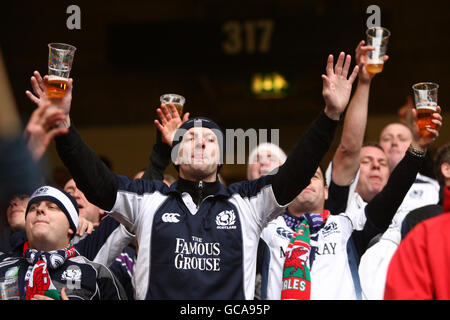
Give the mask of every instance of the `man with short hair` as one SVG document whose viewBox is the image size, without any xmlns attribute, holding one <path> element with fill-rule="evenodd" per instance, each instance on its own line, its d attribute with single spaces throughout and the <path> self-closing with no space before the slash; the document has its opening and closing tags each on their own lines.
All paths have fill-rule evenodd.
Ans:
<svg viewBox="0 0 450 320">
<path fill-rule="evenodd" d="M 23 247 L 23 257 L 15 257 L 3 254 L 0 266 L 0 277 L 18 277 L 20 299 L 33 300 L 42 300 L 61 299 L 61 295 L 66 299 L 92 300 L 101 299 L 125 299 L 125 294 L 120 285 L 109 270 L 104 266 L 90 261 L 78 254 L 70 241 L 76 233 L 78 222 L 78 208 L 74 199 L 64 191 L 50 186 L 42 186 L 33 193 L 28 202 L 26 213 L 25 227 L 28 240 Z M 65 292 L 61 292 L 64 287 Z"/>
<path fill-rule="evenodd" d="M 358 68 L 354 69 L 349 78 L 350 57 L 341 52 L 334 68 L 332 54 L 328 57 L 326 75 L 322 75 L 325 107 L 276 174 L 232 184 L 226 188 L 218 182 L 217 175 L 223 163 L 225 142 L 222 131 L 216 123 L 206 118 L 194 118 L 183 123 L 174 137 L 169 136 L 164 139 L 173 141 L 172 160 L 179 171 L 179 180 L 169 188 L 161 181 L 140 179 L 134 180 L 127 177 L 114 175 L 99 161 L 98 156 L 86 146 L 71 123 L 69 115 L 70 105 L 61 105 L 66 112 L 67 120 L 60 124 L 69 128 L 69 133 L 56 139 L 58 153 L 87 199 L 108 212 L 135 233 L 138 239 L 139 251 L 135 272 L 136 299 L 253 299 L 254 291 L 257 246 L 261 232 L 265 225 L 282 211 L 309 182 L 330 145 L 339 119 L 347 104 Z"/>
<path fill-rule="evenodd" d="M 361 149 L 360 154 L 359 179 L 355 190 L 366 202 L 370 202 L 383 188 L 387 183 L 390 173 L 388 163 L 388 159 L 384 151 L 381 146 L 375 143 L 365 143 Z"/>
<path fill-rule="evenodd" d="M 303 190 L 289 205 L 285 213 L 269 223 L 262 233 L 262 238 L 268 247 L 262 272 L 262 299 L 313 299 L 317 300 L 354 299 L 362 299 L 358 274 L 358 261 L 374 236 L 385 231 L 414 180 L 423 162 L 424 157 L 411 151 L 407 152 L 389 177 L 386 157 L 383 150 L 375 144 L 370 144 L 361 149 L 361 177 L 368 176 L 368 181 L 364 184 L 372 187 L 366 189 L 356 190 L 371 198 L 365 207 L 365 216 L 334 212 L 330 216 L 330 211 L 325 209 L 325 201 L 328 197 L 328 191 L 322 171 L 318 168 L 308 187 Z M 411 143 L 415 148 L 426 150 L 438 134 L 433 131 L 431 139 L 417 136 Z M 381 180 L 381 176 L 390 178 L 387 183 Z M 383 166 L 383 174 L 377 173 Z M 337 199 L 334 203 L 338 204 L 342 200 Z M 370 150 L 366 155 L 364 150 Z M 332 211 L 337 209 L 327 207 Z"/>
<path fill-rule="evenodd" d="M 379 139 L 379 143 L 387 155 L 389 163 L 390 173 L 400 161 L 407 150 L 412 140 L 412 134 L 409 128 L 405 125 L 401 123 L 390 123 L 383 128 L 380 134 Z"/>
<path fill-rule="evenodd" d="M 379 142 L 381 146 L 385 151 L 388 158 L 390 173 L 392 171 L 402 158 L 413 139 L 411 130 L 412 129 L 401 123 L 391 123 L 384 127 L 379 138 Z M 419 207 L 430 204 L 437 204 L 439 201 L 439 185 L 436 180 L 419 173 L 418 173 L 415 182 L 401 207 L 401 211 L 407 213 L 412 210 Z M 396 218 L 400 221 L 405 217 L 400 215 Z"/>
<path fill-rule="evenodd" d="M 380 148 L 369 146 L 363 146 L 364 137 L 367 119 L 370 85 L 374 75 L 367 72 L 366 68 L 368 52 L 375 47 L 364 46 L 361 41 L 356 50 L 357 63 L 360 67 L 358 77 L 358 84 L 347 111 L 340 143 L 333 158 L 332 164 L 327 171 L 327 181 L 340 186 L 349 186 L 349 194 L 347 204 L 346 213 L 354 217 L 355 221 L 365 222 L 365 208 L 367 204 L 384 186 L 390 174 L 402 158 L 413 140 L 411 129 L 404 125 L 399 123 L 390 124 L 383 129 L 378 142 L 386 154 L 383 155 Z M 386 269 L 391 255 L 395 250 L 401 239 L 400 227 L 404 217 L 407 213 L 416 208 L 424 205 L 438 203 L 438 185 L 434 180 L 418 173 L 416 179 L 394 217 L 391 225 L 383 235 L 377 236 L 362 257 L 359 267 L 360 279 L 364 298 L 371 299 L 382 299 Z M 431 121 L 440 121 L 441 117 L 439 116 Z M 437 113 L 441 112 L 439 107 Z"/>
</svg>

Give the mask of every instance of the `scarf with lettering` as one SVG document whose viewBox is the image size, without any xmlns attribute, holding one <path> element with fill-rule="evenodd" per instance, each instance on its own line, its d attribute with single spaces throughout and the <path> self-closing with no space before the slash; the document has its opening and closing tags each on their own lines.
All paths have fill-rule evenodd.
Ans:
<svg viewBox="0 0 450 320">
<path fill-rule="evenodd" d="M 30 277 L 27 284 L 26 291 L 26 295 L 25 299 L 28 300 L 32 299 L 35 294 L 44 295 L 52 298 L 56 300 L 60 300 L 60 295 L 56 288 L 52 282 L 49 273 L 48 268 L 53 270 L 58 268 L 65 263 L 66 260 L 75 256 L 76 252 L 74 247 L 70 242 L 67 247 L 63 249 L 46 252 L 39 251 L 29 248 L 29 243 L 26 241 L 23 251 L 23 255 L 29 264 L 33 266 Z"/>
<path fill-rule="evenodd" d="M 324 224 L 330 213 L 327 209 L 321 214 L 315 214 L 311 213 L 305 214 L 298 218 L 286 212 L 283 216 L 288 226 L 295 231 L 291 238 L 287 249 L 286 254 L 283 272 L 281 300 L 309 300 L 311 293 L 310 256 L 311 248 L 310 243 L 311 233 L 316 234 Z"/>
</svg>

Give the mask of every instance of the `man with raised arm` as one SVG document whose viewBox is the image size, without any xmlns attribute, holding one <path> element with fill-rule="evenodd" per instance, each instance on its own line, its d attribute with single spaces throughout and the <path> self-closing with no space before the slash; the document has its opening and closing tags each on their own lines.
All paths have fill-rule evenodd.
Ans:
<svg viewBox="0 0 450 320">
<path fill-rule="evenodd" d="M 350 185 L 349 189 L 346 213 L 351 216 L 362 225 L 366 217 L 366 206 L 385 186 L 391 173 L 403 158 L 414 139 L 413 134 L 414 129 L 402 124 L 390 124 L 383 129 L 380 135 L 379 143 L 363 143 L 367 119 L 370 85 L 374 75 L 368 73 L 365 67 L 369 51 L 375 48 L 365 45 L 362 40 L 356 49 L 356 59 L 359 67 L 358 84 L 347 111 L 340 143 L 334 156 L 331 167 L 328 171 L 327 180 L 331 187 L 337 188 Z M 401 239 L 400 228 L 404 217 L 409 211 L 427 204 L 437 203 L 439 189 L 437 183 L 417 173 L 416 179 L 405 196 L 403 201 L 393 218 L 390 226 L 383 234 L 381 243 L 376 243 L 381 234 L 368 244 L 367 250 L 361 258 L 359 270 L 363 299 L 383 299 L 385 275 L 390 258 Z M 441 121 L 440 115 L 433 121 Z"/>
<path fill-rule="evenodd" d="M 342 52 L 333 68 L 333 55 L 328 56 L 326 75 L 322 75 L 325 108 L 314 121 L 275 175 L 268 175 L 255 180 L 236 183 L 225 188 L 217 179 L 224 155 L 224 136 L 219 126 L 208 118 L 193 118 L 183 123 L 174 136 L 170 132 L 164 139 L 173 141 L 172 160 L 179 171 L 179 180 L 169 187 L 160 181 L 140 179 L 135 180 L 111 173 L 94 152 L 87 147 L 70 121 L 70 104 L 61 105 L 68 117 L 59 126 L 69 128 L 69 133 L 56 139 L 58 153 L 79 187 L 85 194 L 88 200 L 105 210 L 135 233 L 138 241 L 139 251 L 135 272 L 136 299 L 253 299 L 254 291 L 257 246 L 261 232 L 267 222 L 283 212 L 284 208 L 308 185 L 321 160 L 330 147 L 338 122 L 348 102 L 352 84 L 358 72 L 357 65 L 349 77 L 350 58 Z"/>
<path fill-rule="evenodd" d="M 413 150 L 425 151 L 438 135 L 438 131 L 434 129 L 428 137 L 417 134 L 411 143 L 412 150 L 406 152 L 403 158 L 392 172 L 386 185 L 365 206 L 365 215 L 361 217 L 343 212 L 339 212 L 341 199 L 335 199 L 336 207 L 325 208 L 325 201 L 328 197 L 328 190 L 321 169 L 318 168 L 308 187 L 303 190 L 291 203 L 283 215 L 270 222 L 261 235 L 268 248 L 264 253 L 262 272 L 262 299 L 313 299 L 317 300 L 356 299 L 362 298 L 358 274 L 358 263 L 370 240 L 377 234 L 385 231 L 412 184 L 424 160 L 422 155 Z M 436 113 L 432 116 L 438 120 L 437 130 L 441 127 L 440 115 Z"/>
</svg>

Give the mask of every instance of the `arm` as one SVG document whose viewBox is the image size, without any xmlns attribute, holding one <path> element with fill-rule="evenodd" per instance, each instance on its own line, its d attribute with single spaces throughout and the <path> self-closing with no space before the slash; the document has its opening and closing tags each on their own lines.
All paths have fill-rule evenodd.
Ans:
<svg viewBox="0 0 450 320">
<path fill-rule="evenodd" d="M 347 205 L 349 193 L 350 186 L 340 186 L 336 184 L 331 179 L 328 189 L 328 197 L 325 201 L 324 208 L 330 211 L 330 214 L 336 215 L 345 212 Z"/>
<path fill-rule="evenodd" d="M 38 107 L 32 114 L 23 134 L 34 161 L 37 162 L 41 159 L 53 138 L 59 135 L 67 133 L 69 129 L 53 127 L 53 126 L 66 118 L 62 110 L 51 106 L 49 101 L 40 100 Z"/>
<path fill-rule="evenodd" d="M 126 228 L 110 216 L 108 216 L 103 219 L 98 227 L 89 235 L 83 238 L 77 243 L 74 245 L 78 252 L 89 260 L 108 266 L 112 264 L 114 260 L 122 251 L 135 237 L 135 236 L 127 231 Z"/>
<path fill-rule="evenodd" d="M 79 189 L 82 190 L 88 200 L 99 207 L 106 211 L 110 211 L 114 206 L 118 189 L 118 185 L 117 176 L 109 170 L 97 154 L 86 145 L 73 125 L 71 125 L 67 134 L 59 136 L 55 138 L 57 152 L 62 161 L 74 178 Z"/>
<path fill-rule="evenodd" d="M 322 75 L 323 83 L 323 89 L 322 94 L 325 101 L 325 109 L 316 119 L 304 135 L 278 171 L 273 177 L 273 191 L 276 199 L 279 204 L 284 205 L 290 202 L 305 188 L 309 185 L 310 181 L 321 161 L 331 145 L 338 122 L 348 103 L 351 91 L 351 87 L 359 69 L 356 65 L 348 80 L 347 78 L 351 57 L 348 55 L 344 62 L 345 55 L 342 51 L 333 70 L 333 57 L 331 54 L 328 58 L 326 70 L 327 75 Z"/>
<path fill-rule="evenodd" d="M 407 193 L 414 182 L 417 174 L 423 161 L 423 158 L 418 157 L 407 151 L 403 159 L 399 163 L 391 174 L 385 187 L 369 202 L 365 208 L 366 221 L 362 230 L 354 231 L 352 235 L 358 257 L 359 259 L 364 253 L 368 247 L 370 240 L 378 234 L 384 233 L 387 229 L 389 225 Z"/>
<path fill-rule="evenodd" d="M 79 187 L 85 194 L 88 200 L 103 209 L 109 211 L 113 206 L 115 202 L 117 190 L 117 177 L 112 173 L 95 153 L 84 142 L 77 131 L 71 123 L 70 117 L 73 83 L 73 79 L 69 79 L 67 86 L 66 94 L 60 99 L 52 100 L 52 105 L 63 112 L 64 118 L 55 125 L 56 128 L 65 129 L 66 134 L 63 134 L 55 138 L 56 146 L 59 155 L 64 164 L 69 170 Z M 28 98 L 38 106 L 47 103 L 46 84 L 48 80 L 48 76 L 42 77 L 36 70 L 31 78 L 31 80 L 34 96 L 30 91 L 26 91 Z"/>
<path fill-rule="evenodd" d="M 375 48 L 371 46 L 364 46 L 364 41 L 360 41 L 355 51 L 356 61 L 359 67 L 358 81 L 356 89 L 346 112 L 341 140 L 333 158 L 332 180 L 339 186 L 345 186 L 350 184 L 355 177 L 359 166 L 359 155 L 363 142 L 366 128 L 370 87 L 374 74 L 367 73 L 366 66 L 368 59 L 368 52 Z M 385 55 L 384 60 L 389 59 Z"/>
<path fill-rule="evenodd" d="M 340 143 L 333 157 L 332 181 L 340 186 L 345 186 L 350 184 L 354 178 L 359 167 L 359 153 L 362 146 L 366 127 L 369 95 L 370 87 L 370 83 L 366 83 L 362 84 L 359 80 L 357 87 L 349 105 L 348 110 L 345 116 L 344 124 Z"/>
<path fill-rule="evenodd" d="M 358 252 L 361 256 L 366 249 L 369 242 L 376 234 L 384 232 L 388 227 L 414 181 L 419 170 L 424 160 L 424 156 L 418 156 L 407 150 L 404 157 L 392 172 L 386 185 L 381 192 L 376 195 L 365 207 L 365 212 L 367 220 L 363 229 L 358 235 L 354 237 Z M 429 146 L 439 135 L 438 130 L 440 129 L 442 118 L 440 115 L 440 107 L 438 107 L 437 112 L 433 114 L 434 119 L 432 121 L 436 121 L 437 126 L 437 130 L 429 129 L 432 134 L 431 136 L 419 136 L 417 128 L 414 128 L 414 138 L 411 145 L 414 149 L 425 152 Z M 414 116 L 417 117 L 414 109 Z"/>
<path fill-rule="evenodd" d="M 170 162 L 170 157 L 171 153 L 170 148 L 167 144 L 162 143 L 159 137 L 158 138 L 159 134 L 157 132 L 157 141 L 154 145 L 149 158 L 149 164 L 142 177 L 143 179 L 156 180 L 163 180 L 165 169 L 169 166 Z"/>
</svg>

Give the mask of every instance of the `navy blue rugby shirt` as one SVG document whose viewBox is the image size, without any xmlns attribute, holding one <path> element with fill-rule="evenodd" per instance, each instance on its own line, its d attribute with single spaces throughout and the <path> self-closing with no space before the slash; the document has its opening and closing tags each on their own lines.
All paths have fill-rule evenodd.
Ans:
<svg viewBox="0 0 450 320">
<path fill-rule="evenodd" d="M 257 248 L 260 235 L 267 222 L 281 214 L 286 206 L 308 185 L 323 157 L 331 145 L 338 122 L 330 119 L 322 111 L 310 126 L 276 174 L 249 181 L 238 182 L 226 187 L 220 184 L 216 192 L 208 195 L 198 204 L 178 181 L 169 188 L 162 181 L 141 179 L 133 180 L 127 177 L 113 174 L 84 142 L 72 124 L 68 134 L 56 138 L 56 145 L 60 157 L 89 201 L 109 212 L 111 216 L 129 228 L 137 237 L 139 252 L 134 272 L 137 299 L 253 299 L 254 293 Z M 198 181 L 197 188 L 203 188 L 203 182 Z"/>
</svg>

